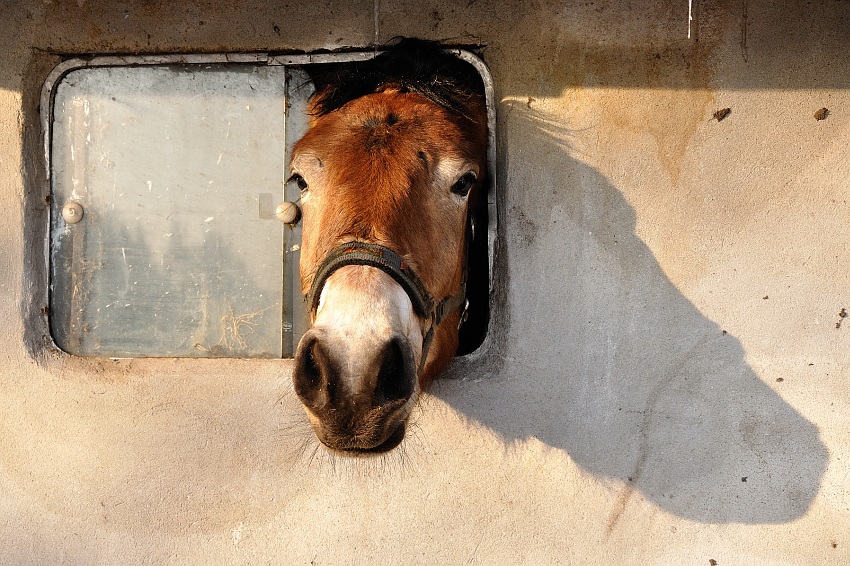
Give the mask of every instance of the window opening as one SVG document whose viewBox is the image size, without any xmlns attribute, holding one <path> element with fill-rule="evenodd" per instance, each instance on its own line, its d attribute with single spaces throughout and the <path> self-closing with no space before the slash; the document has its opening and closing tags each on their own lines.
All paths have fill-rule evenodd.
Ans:
<svg viewBox="0 0 850 566">
<path fill-rule="evenodd" d="M 58 347 L 74 355 L 120 357 L 291 357 L 308 323 L 299 281 L 300 224 L 288 225 L 278 220 L 279 204 L 298 200 L 298 188 L 287 184 L 290 149 L 306 130 L 308 98 L 314 90 L 308 74 L 312 65 L 362 60 L 375 55 L 370 53 L 282 56 L 232 55 L 101 58 L 65 61 L 48 78 L 43 97 L 46 155 L 51 188 L 49 294 L 51 335 Z M 485 339 L 490 310 L 489 299 L 495 231 L 494 135 L 490 131 L 491 186 L 475 212 L 477 234 L 470 253 L 470 318 L 461 330 L 460 355 L 475 351 Z M 477 67 L 488 89 L 488 107 L 492 131 L 492 83 L 482 63 L 466 52 L 458 53 Z"/>
</svg>

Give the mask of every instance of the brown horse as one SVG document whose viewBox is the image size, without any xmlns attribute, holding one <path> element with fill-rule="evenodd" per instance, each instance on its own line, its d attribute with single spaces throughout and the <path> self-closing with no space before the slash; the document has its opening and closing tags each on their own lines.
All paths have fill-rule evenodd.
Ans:
<svg viewBox="0 0 850 566">
<path fill-rule="evenodd" d="M 300 273 L 312 325 L 299 342 L 295 356 L 294 386 L 318 439 L 330 449 L 354 452 L 382 452 L 394 448 L 404 437 L 407 420 L 419 395 L 454 355 L 458 344 L 458 330 L 465 307 L 466 253 L 472 231 L 470 215 L 486 174 L 487 127 L 486 108 L 481 78 L 470 65 L 430 43 L 408 39 L 371 61 L 345 66 L 324 66 L 310 71 L 317 89 L 311 101 L 310 128 L 295 146 L 291 162 L 292 180 L 300 187 L 303 222 Z"/>
</svg>

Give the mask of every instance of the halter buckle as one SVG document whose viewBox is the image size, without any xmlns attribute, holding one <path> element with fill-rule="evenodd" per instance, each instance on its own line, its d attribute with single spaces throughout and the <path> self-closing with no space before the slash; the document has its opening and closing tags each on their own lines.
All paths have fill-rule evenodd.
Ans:
<svg viewBox="0 0 850 566">
<path fill-rule="evenodd" d="M 459 319 L 458 326 L 459 331 L 463 324 L 468 320 L 468 316 L 469 301 L 468 298 L 464 300 L 463 308 Z"/>
</svg>

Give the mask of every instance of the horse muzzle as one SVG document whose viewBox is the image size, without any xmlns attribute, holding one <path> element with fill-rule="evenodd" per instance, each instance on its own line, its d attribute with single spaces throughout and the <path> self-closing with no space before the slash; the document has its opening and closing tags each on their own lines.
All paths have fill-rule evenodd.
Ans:
<svg viewBox="0 0 850 566">
<path fill-rule="evenodd" d="M 324 329 L 313 327 L 302 338 L 295 354 L 295 371 L 293 381 L 296 393 L 304 405 L 317 438 L 330 449 L 353 452 L 380 452 L 392 449 L 403 440 L 406 422 L 418 393 L 417 370 L 411 347 L 404 336 L 392 335 L 387 339 L 376 339 L 358 345 L 356 352 L 352 352 L 352 344 Z"/>
<path fill-rule="evenodd" d="M 436 326 L 465 302 L 465 283 L 461 284 L 459 292 L 436 303 L 422 281 L 401 256 L 391 249 L 377 244 L 351 241 L 332 249 L 319 267 L 306 298 L 308 309 L 315 314 L 314 326 L 304 334 L 295 353 L 294 389 L 305 407 L 316 435 L 323 443 L 333 449 L 355 451 L 387 451 L 403 439 L 405 424 L 419 392 L 419 377 L 423 373 Z"/>
</svg>

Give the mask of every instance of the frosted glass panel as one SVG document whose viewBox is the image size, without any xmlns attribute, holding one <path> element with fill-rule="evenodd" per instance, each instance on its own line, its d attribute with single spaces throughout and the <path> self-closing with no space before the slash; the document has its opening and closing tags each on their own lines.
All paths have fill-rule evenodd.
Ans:
<svg viewBox="0 0 850 566">
<path fill-rule="evenodd" d="M 253 65 L 181 65 L 167 66 L 82 68 L 68 73 L 55 89 L 51 157 L 53 200 L 51 246 L 51 322 L 54 339 L 65 351 L 82 355 L 131 356 L 220 356 L 277 357 L 291 354 L 292 306 L 286 307 L 284 296 L 286 264 L 294 259 L 284 249 L 287 228 L 275 219 L 274 208 L 283 199 L 286 174 L 285 67 Z M 82 205 L 82 221 L 72 225 L 62 219 L 62 208 L 71 201 Z"/>
</svg>

